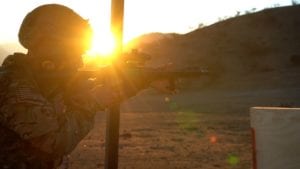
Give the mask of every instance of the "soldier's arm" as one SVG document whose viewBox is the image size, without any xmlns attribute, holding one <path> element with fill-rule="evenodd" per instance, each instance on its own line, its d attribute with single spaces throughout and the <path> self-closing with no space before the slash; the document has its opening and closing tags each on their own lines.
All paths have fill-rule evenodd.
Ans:
<svg viewBox="0 0 300 169">
<path fill-rule="evenodd" d="M 93 126 L 94 115 L 96 110 L 92 100 L 86 93 L 78 92 L 68 96 L 67 97 L 64 109 L 55 107 L 53 103 L 49 101 L 32 88 L 25 85 L 19 85 L 17 84 L 12 84 L 9 88 L 6 102 L 1 107 L 1 122 L 10 129 L 14 131 L 23 139 L 29 142 L 32 146 L 50 154 L 59 156 L 68 153 L 73 150 L 78 143 L 90 130 Z"/>
</svg>

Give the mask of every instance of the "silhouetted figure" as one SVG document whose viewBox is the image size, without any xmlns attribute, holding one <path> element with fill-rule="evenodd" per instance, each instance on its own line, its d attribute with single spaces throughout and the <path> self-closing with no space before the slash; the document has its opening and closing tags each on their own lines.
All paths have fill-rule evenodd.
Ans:
<svg viewBox="0 0 300 169">
<path fill-rule="evenodd" d="M 67 7 L 56 4 L 48 4 L 37 7 L 25 17 L 19 31 L 19 42 L 29 51 L 25 54 L 21 53 L 15 53 L 7 57 L 4 61 L 0 71 L 0 168 L 7 169 L 53 169 L 60 165 L 64 156 L 68 155 L 93 127 L 95 112 L 102 110 L 120 100 L 120 93 L 109 86 L 96 86 L 89 79 L 84 80 L 76 78 L 78 68 L 82 66 L 82 55 L 87 50 L 92 35 L 92 31 L 88 21 L 84 19 L 72 10 Z M 138 89 L 144 89 L 148 84 L 141 84 Z M 160 85 L 154 86 L 158 88 L 165 86 Z M 129 97 L 136 93 L 130 93 Z"/>
</svg>

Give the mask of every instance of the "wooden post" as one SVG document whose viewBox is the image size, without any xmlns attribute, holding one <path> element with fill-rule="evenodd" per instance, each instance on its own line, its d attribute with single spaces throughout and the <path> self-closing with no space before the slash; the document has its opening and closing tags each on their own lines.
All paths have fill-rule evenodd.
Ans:
<svg viewBox="0 0 300 169">
<path fill-rule="evenodd" d="M 106 145 L 105 154 L 105 169 L 117 169 L 118 167 L 118 160 L 119 138 L 120 116 L 120 104 L 115 104 L 117 105 L 112 106 L 107 113 Z M 124 4 L 124 0 L 111 0 L 111 30 L 114 36 L 116 44 L 115 52 L 114 57 L 119 57 L 122 52 L 123 36 L 123 26 Z"/>
<path fill-rule="evenodd" d="M 119 134 L 120 114 L 120 106 L 118 105 L 116 105 L 112 107 L 107 112 L 106 141 L 105 150 L 105 169 L 117 169 L 118 167 L 118 158 L 119 138 Z"/>
</svg>

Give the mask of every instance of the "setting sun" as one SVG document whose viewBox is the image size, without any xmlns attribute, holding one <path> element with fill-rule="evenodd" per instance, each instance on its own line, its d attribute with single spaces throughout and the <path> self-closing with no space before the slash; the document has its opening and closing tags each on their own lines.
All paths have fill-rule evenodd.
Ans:
<svg viewBox="0 0 300 169">
<path fill-rule="evenodd" d="M 111 63 L 113 59 L 113 53 L 115 49 L 115 41 L 111 32 L 108 28 L 110 27 L 105 27 L 106 29 L 99 27 L 100 23 L 98 22 L 94 22 L 96 21 L 92 19 L 90 23 L 93 29 L 93 35 L 91 44 L 90 48 L 83 57 L 84 63 L 86 67 L 93 68 L 105 65 L 111 64 Z"/>
<path fill-rule="evenodd" d="M 113 52 L 115 45 L 113 37 L 111 33 L 108 33 L 104 34 L 95 34 L 92 41 L 91 48 L 88 52 L 89 54 L 94 55 L 100 55 L 102 57 L 109 57 Z"/>
</svg>

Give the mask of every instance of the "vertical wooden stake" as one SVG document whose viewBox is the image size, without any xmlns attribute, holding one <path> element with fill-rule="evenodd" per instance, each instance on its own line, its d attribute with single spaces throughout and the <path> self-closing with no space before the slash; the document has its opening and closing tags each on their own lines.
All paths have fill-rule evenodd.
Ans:
<svg viewBox="0 0 300 169">
<path fill-rule="evenodd" d="M 118 105 L 114 105 L 116 106 L 111 107 L 107 112 L 106 141 L 105 154 L 105 169 L 117 169 L 118 167 L 118 158 L 119 138 L 119 134 L 120 114 L 120 106 Z"/>
<path fill-rule="evenodd" d="M 111 107 L 107 113 L 106 145 L 105 156 L 105 169 L 117 169 L 118 167 L 118 160 L 119 138 L 120 116 L 120 104 L 116 104 L 116 105 Z M 121 53 L 122 53 L 123 37 L 123 27 L 124 5 L 124 0 L 111 0 L 111 30 L 114 36 L 116 44 L 115 52 L 115 56 L 113 57 L 120 57 Z"/>
</svg>

